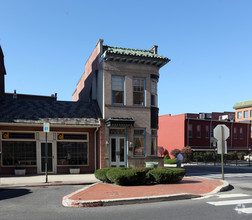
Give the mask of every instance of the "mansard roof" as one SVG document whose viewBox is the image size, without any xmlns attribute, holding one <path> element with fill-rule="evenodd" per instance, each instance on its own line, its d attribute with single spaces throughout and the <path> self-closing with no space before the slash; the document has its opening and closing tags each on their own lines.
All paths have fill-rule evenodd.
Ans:
<svg viewBox="0 0 252 220">
<path fill-rule="evenodd" d="M 9 123 L 36 124 L 43 124 L 44 122 L 48 122 L 52 125 L 73 125 L 92 126 L 96 127 L 100 124 L 96 105 L 94 103 L 76 102 L 61 101 L 41 100 L 22 99 L 4 98 L 0 98 L 0 123 Z"/>
</svg>

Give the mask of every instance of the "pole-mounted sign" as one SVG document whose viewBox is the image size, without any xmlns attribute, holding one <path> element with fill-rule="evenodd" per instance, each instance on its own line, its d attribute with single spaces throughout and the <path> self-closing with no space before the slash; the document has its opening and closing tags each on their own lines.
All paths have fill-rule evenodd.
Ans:
<svg viewBox="0 0 252 220">
<path fill-rule="evenodd" d="M 229 129 L 226 125 L 222 124 L 218 124 L 214 129 L 214 137 L 218 140 L 217 143 L 218 154 L 221 154 L 222 173 L 222 178 L 224 181 L 224 170 L 223 159 L 223 155 L 224 153 L 227 154 L 227 144 L 226 139 L 229 137 L 230 133 Z"/>
<path fill-rule="evenodd" d="M 46 183 L 48 183 L 48 146 L 47 139 L 47 135 L 50 131 L 50 124 L 48 123 L 44 123 L 43 126 L 43 130 L 45 133 L 46 137 L 45 152 L 45 171 L 46 179 Z"/>
</svg>

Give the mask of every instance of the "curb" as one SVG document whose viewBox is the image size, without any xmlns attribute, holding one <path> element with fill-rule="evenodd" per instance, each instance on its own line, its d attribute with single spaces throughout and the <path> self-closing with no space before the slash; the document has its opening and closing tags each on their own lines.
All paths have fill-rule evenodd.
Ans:
<svg viewBox="0 0 252 220">
<path fill-rule="evenodd" d="M 70 198 L 74 195 L 95 185 L 96 183 L 90 186 L 81 189 L 63 197 L 62 201 L 62 205 L 66 207 L 79 207 L 77 208 L 94 207 L 109 206 L 124 205 L 142 203 L 149 203 L 156 202 L 169 201 L 180 200 L 198 198 L 213 194 L 227 190 L 230 184 L 226 181 L 221 180 L 223 184 L 212 191 L 208 193 L 204 194 L 197 195 L 195 194 L 185 193 L 169 195 L 154 196 L 148 197 L 125 198 L 119 199 L 97 200 L 91 200 L 87 201 L 83 200 L 71 200 Z"/>
<path fill-rule="evenodd" d="M 12 185 L 1 185 L 0 188 L 1 189 L 20 187 L 39 187 L 52 186 L 56 186 L 73 185 L 88 185 L 95 184 L 95 182 L 65 182 L 59 183 L 53 182 L 55 183 L 41 183 L 26 185 L 28 184 Z"/>
</svg>

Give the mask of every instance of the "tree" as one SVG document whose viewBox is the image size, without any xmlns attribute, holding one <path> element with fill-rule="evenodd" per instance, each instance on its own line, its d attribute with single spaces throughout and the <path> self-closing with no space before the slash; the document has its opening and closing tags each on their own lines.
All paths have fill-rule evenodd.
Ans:
<svg viewBox="0 0 252 220">
<path fill-rule="evenodd" d="M 159 146 L 158 149 L 158 151 L 161 156 L 162 157 L 163 157 L 164 149 L 162 146 Z"/>
<path fill-rule="evenodd" d="M 187 146 L 183 148 L 181 152 L 184 158 L 189 160 L 190 161 L 191 161 L 193 152 L 192 151 L 191 147 L 189 146 Z"/>
<path fill-rule="evenodd" d="M 165 149 L 163 153 L 165 157 L 168 153 L 169 156 L 169 153 L 167 149 Z"/>
<path fill-rule="evenodd" d="M 180 150 L 176 148 L 171 151 L 171 155 L 176 158 L 180 151 Z"/>
</svg>

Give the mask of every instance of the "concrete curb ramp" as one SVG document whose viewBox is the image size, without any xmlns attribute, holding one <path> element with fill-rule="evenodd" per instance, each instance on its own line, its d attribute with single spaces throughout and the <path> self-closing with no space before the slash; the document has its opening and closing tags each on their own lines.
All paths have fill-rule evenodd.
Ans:
<svg viewBox="0 0 252 220">
<path fill-rule="evenodd" d="M 64 197 L 63 197 L 62 201 L 62 205 L 66 207 L 80 207 L 78 208 L 87 207 L 94 207 L 109 206 L 122 205 L 131 204 L 148 203 L 165 201 L 182 200 L 187 199 L 198 198 L 217 193 L 223 191 L 227 190 L 229 186 L 229 183 L 225 181 L 219 180 L 223 183 L 222 184 L 218 186 L 213 190 L 207 193 L 202 194 L 184 193 L 175 194 L 163 195 L 156 195 L 143 197 L 125 198 L 110 199 L 92 200 L 81 200 L 74 200 L 70 198 L 76 196 L 77 194 L 85 191 L 99 183 L 96 183 L 90 186 L 83 188 Z"/>
</svg>

